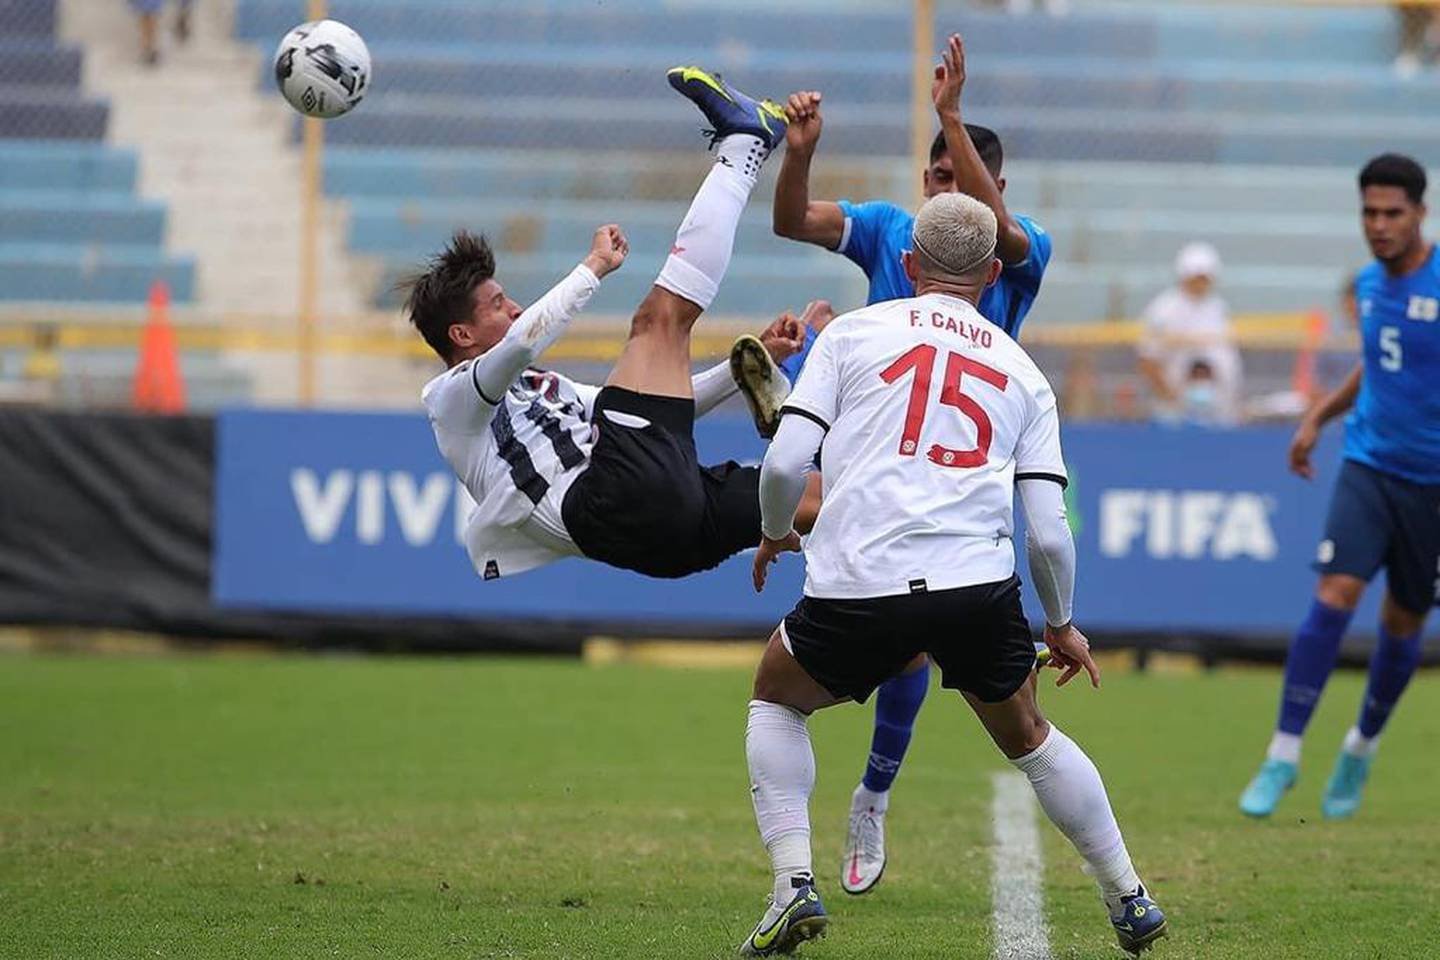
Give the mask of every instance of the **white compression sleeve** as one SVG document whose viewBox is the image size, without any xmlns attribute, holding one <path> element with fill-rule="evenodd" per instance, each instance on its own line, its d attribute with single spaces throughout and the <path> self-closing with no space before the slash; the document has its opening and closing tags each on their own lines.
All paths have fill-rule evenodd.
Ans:
<svg viewBox="0 0 1440 960">
<path fill-rule="evenodd" d="M 1025 518 L 1027 531 L 1027 550 L 1031 575 L 1050 626 L 1060 626 L 1070 622 L 1072 615 L 1076 554 L 1064 503 L 1063 488 L 1053 480 L 1033 478 L 1018 480 L 1016 488 Z"/>
<path fill-rule="evenodd" d="M 806 485 L 806 475 L 812 468 L 815 455 L 823 442 L 825 431 L 818 423 L 806 417 L 790 415 L 782 419 L 778 430 L 767 451 L 761 469 L 759 488 L 762 517 L 762 531 L 769 539 L 782 539 L 791 532 L 796 512 L 803 497 Z"/>
<path fill-rule="evenodd" d="M 562 334 L 574 316 L 580 312 L 600 285 L 599 278 L 582 263 L 516 319 L 500 342 L 476 359 L 474 371 L 475 383 L 483 398 L 493 404 L 498 403 L 519 375 Z"/>
<path fill-rule="evenodd" d="M 738 386 L 735 382 L 728 362 L 723 362 L 692 376 L 692 390 L 694 398 L 696 416 L 703 416 L 738 391 Z"/>
</svg>

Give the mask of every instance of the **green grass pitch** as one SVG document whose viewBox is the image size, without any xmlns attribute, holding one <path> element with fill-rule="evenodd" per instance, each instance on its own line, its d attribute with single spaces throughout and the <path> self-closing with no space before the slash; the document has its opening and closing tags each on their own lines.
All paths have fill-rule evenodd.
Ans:
<svg viewBox="0 0 1440 960">
<path fill-rule="evenodd" d="M 730 957 L 759 914 L 770 879 L 750 813 L 742 741 L 749 674 L 529 660 L 438 660 L 266 657 L 60 658 L 0 657 L 0 958 L 547 958 Z M 1319 791 L 1360 694 L 1360 676 L 1337 676 L 1315 721 L 1301 782 L 1272 823 L 1245 822 L 1235 799 L 1259 758 L 1275 706 L 1276 672 L 1238 671 L 1203 675 L 1110 676 L 1101 692 L 1074 687 L 1042 694 L 1049 714 L 1097 759 L 1138 864 L 1171 916 L 1173 935 L 1154 956 L 1180 958 L 1387 958 L 1440 956 L 1440 684 L 1422 674 L 1403 705 L 1379 757 L 1366 806 L 1354 822 L 1328 825 L 1318 818 Z M 845 898 L 836 882 L 844 816 L 867 749 L 869 710 L 841 707 L 812 720 L 820 773 L 813 810 L 817 866 L 833 921 L 828 939 L 803 949 L 810 958 L 990 958 L 989 774 L 1005 766 L 956 696 L 933 690 L 891 805 L 891 864 L 883 884 L 867 898 Z M 1055 958 L 1118 957 L 1090 882 L 1060 835 L 1044 823 L 1048 923 Z"/>
</svg>

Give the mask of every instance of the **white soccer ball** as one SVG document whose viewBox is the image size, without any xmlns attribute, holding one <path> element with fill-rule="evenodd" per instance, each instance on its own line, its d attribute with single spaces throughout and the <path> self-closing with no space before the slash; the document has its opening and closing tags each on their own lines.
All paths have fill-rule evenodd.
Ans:
<svg viewBox="0 0 1440 960">
<path fill-rule="evenodd" d="M 290 105 L 306 116 L 330 119 L 344 115 L 356 106 L 368 90 L 371 80 L 371 57 L 363 38 L 354 30 L 339 21 L 327 19 L 302 23 L 285 35 L 275 52 L 274 66 L 277 85 Z"/>
</svg>

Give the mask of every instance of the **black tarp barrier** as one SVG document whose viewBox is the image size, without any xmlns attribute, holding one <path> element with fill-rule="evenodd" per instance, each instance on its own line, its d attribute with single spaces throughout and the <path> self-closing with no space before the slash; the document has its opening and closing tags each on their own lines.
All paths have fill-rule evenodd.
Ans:
<svg viewBox="0 0 1440 960">
<path fill-rule="evenodd" d="M 470 620 L 288 615 L 216 609 L 210 600 L 215 428 L 212 418 L 193 416 L 160 417 L 118 412 L 66 412 L 24 407 L 0 407 L 0 622 L 24 625 L 61 625 L 154 631 L 196 641 L 243 638 L 275 641 L 302 647 L 353 647 L 372 650 L 442 651 L 577 652 L 584 631 L 572 623 L 475 622 Z"/>
</svg>

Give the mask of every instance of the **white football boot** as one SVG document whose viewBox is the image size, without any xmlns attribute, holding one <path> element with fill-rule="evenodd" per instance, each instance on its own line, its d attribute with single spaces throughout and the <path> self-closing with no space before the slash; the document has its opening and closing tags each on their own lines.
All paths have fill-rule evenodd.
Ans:
<svg viewBox="0 0 1440 960">
<path fill-rule="evenodd" d="M 845 853 L 841 869 L 840 887 L 848 894 L 860 895 L 868 892 L 878 884 L 886 867 L 884 828 L 885 811 L 869 805 L 858 797 L 852 803 Z"/>
</svg>

